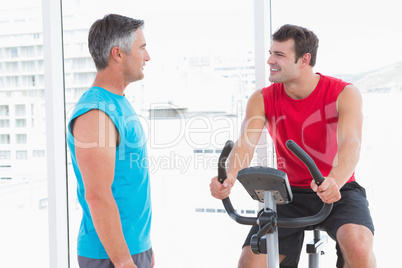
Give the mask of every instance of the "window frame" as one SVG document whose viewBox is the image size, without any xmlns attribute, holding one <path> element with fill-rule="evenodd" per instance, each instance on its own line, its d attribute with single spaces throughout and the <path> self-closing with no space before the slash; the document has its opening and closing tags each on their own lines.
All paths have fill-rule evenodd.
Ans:
<svg viewBox="0 0 402 268">
<path fill-rule="evenodd" d="M 43 38 L 45 96 L 47 143 L 46 147 L 48 188 L 48 211 L 49 233 L 49 267 L 66 268 L 70 267 L 68 213 L 68 190 L 66 133 L 66 115 L 65 108 L 63 42 L 62 13 L 62 0 L 57 1 L 51 0 L 42 0 Z M 261 88 L 267 85 L 267 66 L 266 61 L 269 48 L 271 29 L 270 13 L 271 5 L 271 0 L 254 0 L 255 53 L 256 88 Z M 267 160 L 268 151 L 266 146 L 267 134 L 264 130 L 259 144 L 263 144 L 262 149 L 257 148 L 257 158 Z"/>
<path fill-rule="evenodd" d="M 70 267 L 69 256 L 69 249 L 68 208 L 67 195 L 68 197 L 66 158 L 67 152 L 65 136 L 66 130 L 64 91 L 63 38 L 62 27 L 62 16 L 61 1 L 47 0 L 42 0 L 43 38 L 43 44 L 45 84 L 45 99 L 47 144 L 46 145 L 48 187 L 48 211 L 49 233 L 49 267 L 66 268 Z"/>
</svg>

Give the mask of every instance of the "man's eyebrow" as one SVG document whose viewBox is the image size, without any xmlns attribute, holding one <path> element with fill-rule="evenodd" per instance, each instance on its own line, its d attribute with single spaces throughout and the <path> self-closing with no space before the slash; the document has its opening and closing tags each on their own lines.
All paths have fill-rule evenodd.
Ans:
<svg viewBox="0 0 402 268">
<path fill-rule="evenodd" d="M 268 51 L 272 54 L 272 53 L 276 54 L 280 54 L 285 55 L 285 53 L 281 51 L 270 51 L 272 50 Z"/>
<path fill-rule="evenodd" d="M 141 48 L 146 47 L 146 43 L 145 43 L 140 46 Z"/>
</svg>

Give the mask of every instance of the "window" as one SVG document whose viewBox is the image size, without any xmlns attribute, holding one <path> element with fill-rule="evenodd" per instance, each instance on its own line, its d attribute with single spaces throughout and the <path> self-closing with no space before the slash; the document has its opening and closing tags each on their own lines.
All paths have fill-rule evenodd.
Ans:
<svg viewBox="0 0 402 268">
<path fill-rule="evenodd" d="M 8 134 L 0 134 L 0 144 L 10 144 L 10 135 Z"/>
<path fill-rule="evenodd" d="M 16 134 L 16 143 L 19 144 L 27 144 L 27 134 Z"/>
<path fill-rule="evenodd" d="M 192 261 L 202 255 L 209 256 L 193 266 L 225 267 L 236 266 L 239 249 L 249 228 L 236 225 L 223 213 L 221 203 L 208 196 L 208 180 L 217 173 L 215 163 L 224 141 L 229 138 L 235 140 L 238 133 L 248 97 L 255 89 L 254 68 L 253 1 L 232 0 L 212 1 L 161 1 L 153 2 L 116 0 L 113 7 L 94 0 L 63 1 L 65 35 L 64 44 L 66 87 L 66 111 L 70 109 L 92 80 L 96 71 L 87 50 L 87 33 L 92 21 L 112 12 L 145 19 L 145 34 L 151 58 L 145 69 L 145 79 L 128 87 L 126 93 L 144 123 L 152 159 L 151 173 L 154 199 L 154 220 L 153 231 L 155 248 L 162 248 L 156 255 L 161 266 L 187 267 L 187 258 L 175 258 L 178 251 Z M 389 192 L 389 187 L 397 189 L 402 186 L 397 176 L 398 159 L 393 153 L 402 150 L 400 117 L 402 113 L 399 103 L 402 89 L 400 78 L 402 56 L 401 43 L 401 18 L 397 1 L 349 1 L 343 0 L 327 3 L 317 0 L 271 0 L 272 30 L 286 23 L 299 24 L 313 29 L 321 39 L 316 71 L 340 77 L 355 84 L 362 92 L 364 103 L 364 125 L 360 164 L 356 172 L 358 179 L 366 188 L 377 230 L 375 250 L 379 267 L 391 267 L 395 263 L 388 263 L 388 255 L 398 255 L 395 246 L 384 252 L 379 246 L 386 244 L 391 236 L 396 241 L 402 240 L 401 234 L 388 226 L 389 212 L 383 208 L 399 202 L 398 195 L 382 195 Z M 0 221 L 0 267 L 28 267 L 33 265 L 48 267 L 48 247 L 47 211 L 48 203 L 45 146 L 35 144 L 32 152 L 31 134 L 24 129 L 24 120 L 34 127 L 34 135 L 45 134 L 44 97 L 45 88 L 43 75 L 39 73 L 44 71 L 42 38 L 42 0 L 32 0 L 25 3 L 10 1 L 0 7 L 0 90 L 0 213 L 5 220 Z M 76 202 L 73 172 L 69 164 L 70 267 L 76 267 L 75 242 L 80 216 L 80 209 Z M 161 103 L 182 112 L 178 117 L 153 118 L 149 116 Z M 241 212 L 255 213 L 255 204 L 246 197 L 236 202 Z M 184 237 L 192 236 L 197 242 L 196 250 L 184 243 L 175 233 L 180 226 Z M 193 121 L 203 121 L 208 128 L 194 130 Z M 384 39 L 388 56 L 372 56 L 373 52 L 384 50 Z M 217 226 L 233 226 L 227 237 Z M 325 259 L 334 255 L 327 244 L 323 266 L 327 267 Z M 31 252 L 35 258 L 20 258 L 20 252 Z M 233 253 L 227 257 L 222 255 L 222 247 Z M 184 229 L 192 225 L 203 228 L 196 231 Z M 237 188 L 233 194 L 241 197 L 243 189 Z M 19 232 L 23 240 L 15 241 L 15 232 Z M 211 239 L 219 239 L 216 243 L 210 244 Z M 207 145 L 201 148 L 193 145 Z"/>
<path fill-rule="evenodd" d="M 38 69 L 35 61 L 25 61 L 27 62 L 22 62 L 22 69 L 27 72 L 34 72 L 38 71 Z"/>
<path fill-rule="evenodd" d="M 18 48 L 11 48 L 10 53 L 11 51 L 11 58 L 17 58 L 18 56 Z"/>
<path fill-rule="evenodd" d="M 0 128 L 6 128 L 10 127 L 10 121 L 7 119 L 0 119 Z"/>
<path fill-rule="evenodd" d="M 34 158 L 39 157 L 45 157 L 45 150 L 33 150 L 33 156 Z"/>
<path fill-rule="evenodd" d="M 19 77 L 14 77 L 14 76 L 12 77 L 7 77 L 6 82 L 7 80 L 7 82 L 6 86 L 10 88 L 15 88 L 19 86 Z"/>
<path fill-rule="evenodd" d="M 11 151 L 9 151 L 1 150 L 0 153 L 0 159 L 4 160 L 6 159 L 10 159 L 11 157 Z"/>
<path fill-rule="evenodd" d="M 402 185 L 400 180 L 396 179 L 400 160 L 394 153 L 402 149 L 402 143 L 399 137 L 402 135 L 402 126 L 399 122 L 402 117 L 402 109 L 399 103 L 402 98 L 402 82 L 400 75 L 402 68 L 402 51 L 400 47 L 402 40 L 402 30 L 399 26 L 402 22 L 397 4 L 391 0 L 379 1 L 350 1 L 344 0 L 327 2 L 316 0 L 292 0 L 288 1 L 272 0 L 272 26 L 273 30 L 286 23 L 301 25 L 311 29 L 315 32 L 320 40 L 318 52 L 317 63 L 314 70 L 323 74 L 335 76 L 352 83 L 360 90 L 363 100 L 363 113 L 364 119 L 362 144 L 359 163 L 356 170 L 356 180 L 366 189 L 371 211 L 376 229 L 385 231 L 376 233 L 374 247 L 378 267 L 384 267 L 393 266 L 392 261 L 387 261 L 387 257 L 390 252 L 385 253 L 381 246 L 390 237 L 400 241 L 402 236 L 393 230 L 385 220 L 390 214 L 383 209 L 391 204 L 396 204 L 400 202 L 396 194 L 382 198 L 381 193 L 385 192 L 390 186 L 396 189 L 401 189 Z M 322 263 L 322 267 L 332 267 L 336 257 L 331 245 L 326 245 L 325 249 L 326 253 Z M 373 52 L 385 48 L 393 57 L 380 57 L 373 62 L 373 57 L 367 57 Z M 314 16 L 305 16 L 308 12 Z M 391 249 L 392 254 L 398 254 Z M 342 18 L 352 18 L 344 20 Z"/>
<path fill-rule="evenodd" d="M 43 54 L 35 54 L 35 46 L 43 47 L 40 39 L 42 30 L 42 1 L 38 0 L 28 1 L 9 1 L 0 5 L 0 62 L 1 68 L 0 79 L 0 212 L 2 219 L 0 223 L 0 248 L 1 252 L 0 267 L 49 267 L 49 238 L 48 212 L 45 200 L 47 200 L 47 184 L 46 157 L 30 157 L 32 147 L 44 153 L 46 144 L 42 143 L 37 143 L 35 138 L 29 137 L 40 137 L 46 140 L 45 124 L 38 124 L 37 129 L 28 129 L 26 124 L 32 120 L 29 107 L 33 104 L 40 106 L 44 103 L 43 93 L 45 89 L 37 74 L 43 72 L 43 63 Z M 32 97 L 31 92 L 33 83 L 32 76 L 35 75 L 36 90 L 42 92 Z M 36 120 L 44 120 L 44 108 L 41 113 L 35 116 Z M 21 252 L 29 252 L 30 257 L 21 257 Z M 37 33 L 37 39 L 33 39 L 32 32 Z M 15 239 L 16 232 L 19 238 Z"/>
<path fill-rule="evenodd" d="M 145 78 L 128 86 L 125 93 L 142 120 L 148 139 L 152 188 L 158 194 L 153 197 L 154 220 L 153 224 L 154 236 L 163 236 L 164 240 L 153 240 L 155 247 L 164 248 L 174 248 L 187 258 L 176 258 L 170 253 L 159 252 L 159 264 L 168 267 L 186 267 L 185 262 L 199 258 L 198 253 L 185 246 L 185 235 L 177 237 L 176 232 L 190 232 L 186 227 L 194 224 L 206 226 L 209 221 L 225 224 L 227 215 L 219 213 L 222 209 L 222 203 L 212 199 L 207 191 L 187 191 L 181 187 L 185 184 L 192 189 L 201 189 L 203 184 L 216 172 L 216 164 L 219 154 L 214 152 L 221 150 L 226 139 L 235 137 L 239 131 L 234 125 L 240 125 L 240 107 L 244 107 L 248 97 L 254 89 L 249 81 L 254 80 L 254 38 L 253 1 L 211 1 L 193 2 L 177 0 L 167 2 L 161 0 L 151 4 L 145 1 L 136 1 L 134 9 L 127 10 L 126 6 L 132 6 L 132 1 L 117 0 L 122 9 L 99 5 L 97 1 L 83 1 L 76 6 L 70 1 L 63 1 L 63 25 L 65 29 L 64 47 L 66 72 L 66 107 L 72 107 L 81 95 L 92 83 L 96 71 L 87 47 L 88 29 L 95 20 L 111 12 L 146 20 L 144 32 L 151 59 L 145 66 Z M 71 266 L 76 267 L 75 249 L 77 232 L 81 217 L 81 212 L 76 200 L 75 176 L 69 164 L 69 182 Z M 214 267 L 223 267 L 234 266 L 236 260 L 232 260 L 233 265 L 214 257 L 205 262 L 215 262 Z M 93 10 L 90 16 L 82 8 L 91 3 L 99 6 L 99 10 Z M 194 234 L 198 243 L 207 245 L 211 239 L 205 236 Z M 249 208 L 255 210 L 256 204 L 251 201 L 243 207 L 245 211 Z M 169 218 L 169 232 L 165 232 L 167 226 L 163 224 Z M 209 213 L 196 213 L 197 209 L 203 209 Z M 205 230 L 216 232 L 215 228 L 209 226 Z M 243 227 L 234 225 L 236 232 Z M 233 251 L 241 247 L 233 244 Z M 184 217 L 187 222 L 185 226 L 181 222 Z M 178 215 L 177 221 L 172 215 Z M 224 132 L 221 128 L 230 129 Z M 209 265 L 199 263 L 204 267 Z M 76 29 L 74 33 L 69 29 Z"/>
<path fill-rule="evenodd" d="M 11 62 L 6 64 L 7 70 L 7 72 L 12 72 L 10 73 L 17 72 L 19 67 L 18 62 Z"/>
<path fill-rule="evenodd" d="M 26 150 L 17 150 L 16 153 L 16 159 L 27 159 L 28 153 Z"/>
<path fill-rule="evenodd" d="M 31 84 L 32 86 L 36 86 L 37 85 L 36 78 L 35 76 L 31 76 Z"/>
<path fill-rule="evenodd" d="M 15 122 L 15 126 L 18 127 L 26 127 L 26 119 L 16 119 Z"/>
<path fill-rule="evenodd" d="M 7 105 L 0 105 L 0 116 L 9 116 L 9 106 Z"/>
<path fill-rule="evenodd" d="M 15 115 L 18 116 L 25 116 L 26 114 L 26 106 L 22 104 L 17 104 L 19 105 L 15 105 Z"/>
<path fill-rule="evenodd" d="M 22 50 L 22 55 L 23 57 L 27 57 L 27 58 L 35 56 L 35 51 L 34 46 L 31 46 L 27 47 L 23 47 Z"/>
</svg>

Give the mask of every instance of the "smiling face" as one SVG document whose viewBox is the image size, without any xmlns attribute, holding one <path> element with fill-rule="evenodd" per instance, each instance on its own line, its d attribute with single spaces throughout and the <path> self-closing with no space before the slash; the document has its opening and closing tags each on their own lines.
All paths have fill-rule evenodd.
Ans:
<svg viewBox="0 0 402 268">
<path fill-rule="evenodd" d="M 129 53 L 123 53 L 124 57 L 122 60 L 124 67 L 123 69 L 125 80 L 129 83 L 137 81 L 143 79 L 144 75 L 143 72 L 146 62 L 150 60 L 150 57 L 146 49 L 146 44 L 144 35 L 142 29 L 138 29 L 136 32 L 137 37 L 133 44 Z"/>
<path fill-rule="evenodd" d="M 299 74 L 301 58 L 296 61 L 296 55 L 294 47 L 294 41 L 291 39 L 283 42 L 273 41 L 270 50 L 270 56 L 267 62 L 270 67 L 270 72 L 269 81 L 276 83 L 282 83 L 289 82 L 293 80 L 298 78 Z"/>
</svg>

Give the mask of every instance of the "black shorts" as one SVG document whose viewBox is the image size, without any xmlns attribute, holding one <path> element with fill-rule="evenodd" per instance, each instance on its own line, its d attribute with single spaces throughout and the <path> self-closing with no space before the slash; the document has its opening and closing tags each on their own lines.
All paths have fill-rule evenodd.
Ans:
<svg viewBox="0 0 402 268">
<path fill-rule="evenodd" d="M 319 228 L 326 231 L 330 237 L 336 241 L 336 235 L 337 231 L 342 225 L 350 223 L 362 225 L 367 227 L 374 233 L 374 227 L 368 206 L 365 189 L 356 182 L 350 182 L 343 186 L 341 190 L 341 199 L 335 203 L 329 216 L 323 222 L 319 224 Z M 315 192 L 310 189 L 303 189 L 292 187 L 293 197 L 292 202 L 286 205 L 277 205 L 277 213 L 279 218 L 291 218 L 307 216 L 315 214 L 322 208 L 322 202 Z M 278 228 L 279 244 L 279 253 L 286 256 L 285 260 L 281 263 L 281 267 L 296 267 L 299 260 L 304 238 L 304 230 L 312 228 L 306 227 L 304 228 Z M 250 245 L 250 240 L 253 235 L 258 232 L 259 227 L 255 224 L 251 229 L 243 246 Z M 337 244 L 338 263 L 337 266 L 342 268 L 343 259 Z"/>
</svg>

